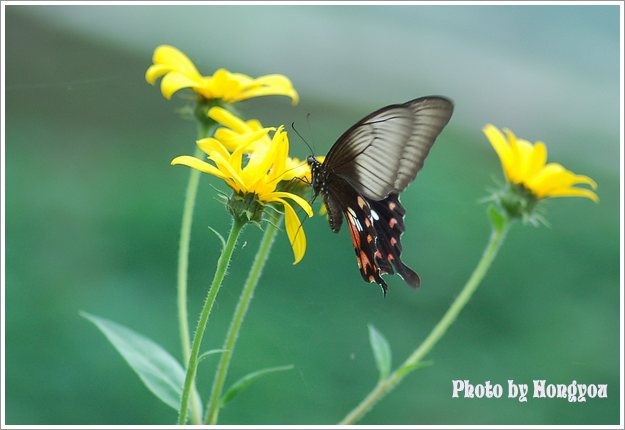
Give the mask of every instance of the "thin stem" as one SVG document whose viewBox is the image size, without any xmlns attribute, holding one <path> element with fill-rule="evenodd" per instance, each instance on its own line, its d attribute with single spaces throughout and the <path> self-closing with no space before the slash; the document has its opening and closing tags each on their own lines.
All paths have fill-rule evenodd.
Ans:
<svg viewBox="0 0 625 430">
<path fill-rule="evenodd" d="M 350 412 L 346 416 L 339 424 L 343 425 L 354 424 L 374 405 L 387 393 L 396 387 L 408 373 L 415 368 L 443 336 L 465 306 L 477 288 L 487 272 L 499 249 L 504 240 L 509 227 L 509 221 L 504 221 L 503 225 L 492 231 L 490 239 L 478 264 L 463 288 L 443 317 L 417 349 L 406 359 L 404 363 L 386 378 L 380 381 L 361 403 Z"/>
<path fill-rule="evenodd" d="M 193 340 L 190 356 L 187 367 L 179 414 L 178 424 L 182 425 L 186 423 L 188 400 L 194 381 L 197 368 L 197 362 L 200 348 L 203 336 L 212 307 L 220 288 L 235 247 L 237 239 L 242 229 L 245 224 L 235 218 L 225 245 L 218 261 L 214 277 L 203 306 Z"/>
<path fill-rule="evenodd" d="M 187 303 L 187 286 L 190 239 L 193 217 L 193 211 L 198 188 L 200 173 L 198 170 L 190 169 L 190 173 L 185 194 L 180 234 L 178 259 L 177 282 L 177 298 L 178 316 L 180 336 L 183 356 L 183 362 L 188 362 L 191 350 L 188 320 Z M 191 406 L 192 418 L 193 422 L 197 424 L 201 424 L 201 419 L 199 399 L 194 395 Z M 214 128 L 205 124 L 200 123 L 198 130 L 198 140 L 211 135 Z M 196 146 L 194 157 L 201 158 L 204 153 Z"/>
<path fill-rule="evenodd" d="M 224 352 L 222 354 L 216 371 L 210 399 L 207 407 L 206 422 L 212 425 L 217 424 L 218 416 L 221 405 L 220 401 L 223 388 L 227 375 L 231 358 L 234 350 L 239 331 L 241 327 L 253 296 L 254 291 L 258 283 L 271 249 L 278 230 L 278 226 L 283 216 L 274 213 L 270 222 L 266 224 L 265 231 L 260 244 L 259 249 L 249 273 L 230 325 L 223 348 Z"/>
<path fill-rule="evenodd" d="M 187 289 L 188 267 L 190 238 L 193 216 L 193 210 L 199 183 L 200 171 L 191 168 L 185 196 L 180 236 L 178 260 L 177 287 L 177 298 L 179 325 L 184 363 L 188 361 L 191 352 L 187 307 Z M 199 158 L 203 152 L 197 147 L 193 156 Z"/>
</svg>

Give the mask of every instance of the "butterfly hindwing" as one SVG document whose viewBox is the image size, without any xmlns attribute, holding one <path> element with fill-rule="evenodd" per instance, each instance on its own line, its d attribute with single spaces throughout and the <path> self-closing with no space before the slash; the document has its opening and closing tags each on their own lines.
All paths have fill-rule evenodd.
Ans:
<svg viewBox="0 0 625 430">
<path fill-rule="evenodd" d="M 361 275 L 366 282 L 378 282 L 386 295 L 387 285 L 380 275 L 398 273 L 411 287 L 418 287 L 420 282 L 418 274 L 402 262 L 401 257 L 402 247 L 400 237 L 405 229 L 404 222 L 405 208 L 401 205 L 398 194 L 391 194 L 386 199 L 379 201 L 373 201 L 359 194 L 345 182 L 340 179 L 336 179 L 329 183 L 324 199 L 327 208 L 330 226 L 333 231 L 338 232 L 341 226 L 344 215 L 349 230 Z"/>
<path fill-rule="evenodd" d="M 355 192 L 355 197 L 346 208 L 344 213 L 348 225 L 358 264 L 361 275 L 365 281 L 370 283 L 375 282 L 381 286 L 385 295 L 389 287 L 381 277 L 382 273 L 392 273 L 392 269 L 387 262 L 378 258 L 382 254 L 378 251 L 377 242 L 378 238 L 369 204 L 366 199 Z"/>
<path fill-rule="evenodd" d="M 392 265 L 391 270 L 386 270 L 387 273 L 394 274 L 393 268 L 411 287 L 419 287 L 420 283 L 420 279 L 417 273 L 402 262 L 401 257 L 402 247 L 400 237 L 405 229 L 403 218 L 405 214 L 405 209 L 400 203 L 398 194 L 391 194 L 386 199 L 379 201 L 374 201 L 368 200 L 369 205 L 374 227 L 377 235 L 377 242 L 376 242 L 378 253 L 376 256 L 379 266 L 384 267 L 382 262 L 386 262 L 388 267 Z"/>
</svg>

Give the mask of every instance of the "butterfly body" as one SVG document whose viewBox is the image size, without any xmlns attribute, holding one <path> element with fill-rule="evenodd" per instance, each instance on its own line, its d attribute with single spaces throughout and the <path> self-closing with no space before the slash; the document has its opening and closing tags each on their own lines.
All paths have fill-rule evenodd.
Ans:
<svg viewBox="0 0 625 430">
<path fill-rule="evenodd" d="M 453 111 L 452 101 L 442 97 L 433 96 L 416 99 L 403 104 L 391 105 L 372 113 L 347 130 L 331 148 L 322 164 L 310 155 L 307 160 L 311 170 L 313 193 L 322 196 L 327 210 L 331 230 L 336 233 L 340 230 L 344 216 L 348 225 L 360 272 L 365 281 L 378 283 L 386 294 L 388 287 L 381 275 L 397 273 L 412 287 L 419 287 L 420 281 L 418 274 L 402 262 L 400 237 L 405 229 L 404 220 L 405 210 L 399 200 L 399 195 L 414 178 L 420 169 L 435 139 L 449 120 Z"/>
</svg>

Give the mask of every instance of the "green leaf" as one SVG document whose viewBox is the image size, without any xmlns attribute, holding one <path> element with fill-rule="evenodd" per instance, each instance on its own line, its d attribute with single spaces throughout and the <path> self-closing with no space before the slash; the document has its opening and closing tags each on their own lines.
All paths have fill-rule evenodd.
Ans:
<svg viewBox="0 0 625 430">
<path fill-rule="evenodd" d="M 295 367 L 292 365 L 284 365 L 286 366 L 281 366 L 269 368 L 264 369 L 253 372 L 243 377 L 233 384 L 226 392 L 221 399 L 221 408 L 240 392 L 247 388 L 254 382 L 258 379 L 270 373 L 289 370 L 293 369 Z"/>
<path fill-rule="evenodd" d="M 369 324 L 369 337 L 375 360 L 380 375 L 380 379 L 384 379 L 389 375 L 391 367 L 391 351 L 389 343 L 385 338 L 373 325 Z"/>
<path fill-rule="evenodd" d="M 497 232 L 501 232 L 505 226 L 506 220 L 505 216 L 497 206 L 491 203 L 488 208 L 488 214 L 490 219 L 493 226 Z"/>
<path fill-rule="evenodd" d="M 224 349 L 213 349 L 208 351 L 207 351 L 199 355 L 198 359 L 198 363 L 207 358 L 211 355 L 222 353 L 226 352 L 228 350 Z"/>
<path fill-rule="evenodd" d="M 403 367 L 397 371 L 398 377 L 402 377 L 411 372 L 415 370 L 433 365 L 433 361 L 429 361 L 427 362 L 420 362 L 410 365 Z"/>
<path fill-rule="evenodd" d="M 179 409 L 185 376 L 185 372 L 182 366 L 165 350 L 155 342 L 120 324 L 81 311 L 82 316 L 94 324 L 106 337 L 139 377 L 148 389 L 157 397 L 175 410 Z M 202 404 L 196 390 L 195 394 L 198 400 L 198 404 Z"/>
<path fill-rule="evenodd" d="M 221 249 L 223 250 L 226 246 L 226 242 L 223 236 L 216 230 L 210 226 L 207 227 L 217 236 L 221 243 L 222 247 Z"/>
</svg>

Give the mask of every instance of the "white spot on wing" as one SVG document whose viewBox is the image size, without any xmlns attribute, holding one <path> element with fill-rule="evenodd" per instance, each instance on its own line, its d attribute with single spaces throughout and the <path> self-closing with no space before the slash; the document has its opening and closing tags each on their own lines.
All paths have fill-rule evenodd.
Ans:
<svg viewBox="0 0 625 430">
<path fill-rule="evenodd" d="M 375 210 L 371 210 L 371 215 L 374 220 L 377 221 L 379 220 L 379 217 L 376 211 Z"/>
<path fill-rule="evenodd" d="M 362 232 L 363 230 L 363 228 L 359 220 L 358 219 L 356 214 L 353 209 L 352 209 L 348 207 L 347 210 L 348 213 L 351 218 L 352 222 L 356 227 L 358 231 Z"/>
</svg>

